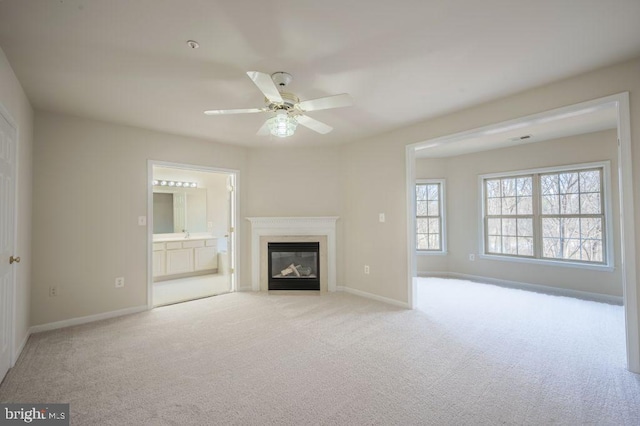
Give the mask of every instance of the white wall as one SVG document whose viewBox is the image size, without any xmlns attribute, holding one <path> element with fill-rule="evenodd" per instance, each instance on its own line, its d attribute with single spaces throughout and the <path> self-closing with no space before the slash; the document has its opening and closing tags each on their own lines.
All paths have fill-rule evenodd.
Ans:
<svg viewBox="0 0 640 426">
<path fill-rule="evenodd" d="M 621 272 L 618 181 L 617 170 L 617 134 L 614 129 L 564 138 L 442 159 L 417 159 L 416 164 L 416 177 L 445 177 L 447 184 L 448 256 L 417 256 L 418 271 L 424 274 L 435 272 L 450 272 L 511 281 L 522 282 L 616 296 L 623 296 Z M 517 263 L 477 258 L 473 263 L 468 260 L 468 253 L 478 254 L 479 243 L 479 201 L 478 176 L 484 174 L 600 161 L 611 160 L 611 191 L 613 230 L 612 234 L 615 238 L 614 257 L 615 270 L 611 272 L 564 267 Z M 445 170 L 435 167 L 444 164 Z M 443 270 L 443 257 L 446 263 Z"/>
<path fill-rule="evenodd" d="M 147 159 L 240 170 L 241 176 L 245 169 L 246 149 L 208 141 L 177 136 L 58 114 L 37 111 L 35 119 L 33 253 L 34 260 L 31 323 L 35 325 L 144 305 L 147 301 L 147 229 L 137 225 L 137 217 L 147 215 Z M 125 276 L 125 288 L 114 288 L 114 278 Z M 58 297 L 48 297 L 49 286 L 58 286 Z"/>
<path fill-rule="evenodd" d="M 16 303 L 15 322 L 16 331 L 14 345 L 15 350 L 20 349 L 28 335 L 30 310 L 32 257 L 31 248 L 32 183 L 33 129 L 33 110 L 3 51 L 0 48 L 0 103 L 7 111 L 18 127 L 17 155 L 17 168 L 16 172 L 17 186 L 17 216 L 16 255 L 21 257 L 21 263 L 16 265 L 16 290 L 15 299 Z"/>
<path fill-rule="evenodd" d="M 343 161 L 340 147 L 271 146 L 273 147 L 250 149 L 248 153 L 247 169 L 248 173 L 244 184 L 247 191 L 247 216 L 339 216 L 336 232 L 337 270 L 337 284 L 342 285 L 344 278 L 343 256 L 344 250 L 344 222 L 343 196 L 344 188 Z M 250 234 L 243 242 L 246 247 L 250 247 Z M 250 225 L 245 220 L 245 226 Z M 303 144 L 304 140 L 297 143 Z"/>
</svg>

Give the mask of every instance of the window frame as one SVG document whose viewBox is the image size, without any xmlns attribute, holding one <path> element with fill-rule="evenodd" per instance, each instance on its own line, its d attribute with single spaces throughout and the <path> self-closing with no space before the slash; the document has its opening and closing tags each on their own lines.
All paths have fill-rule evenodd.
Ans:
<svg viewBox="0 0 640 426">
<path fill-rule="evenodd" d="M 439 179 L 417 179 L 413 187 L 414 213 L 413 211 L 414 223 L 414 232 L 416 243 L 414 249 L 418 255 L 447 255 L 446 220 L 446 184 L 445 179 Z M 417 225 L 417 220 L 419 217 L 417 214 L 417 186 L 422 184 L 439 184 L 440 188 L 439 199 L 440 237 L 440 250 L 433 250 L 417 249 L 418 234 Z M 427 216 L 419 216 L 422 217 L 429 217 Z"/>
<path fill-rule="evenodd" d="M 613 230 L 613 213 L 611 201 L 611 192 L 612 182 L 610 170 L 610 160 L 595 162 L 548 167 L 478 175 L 479 197 L 479 258 L 485 259 L 538 264 L 542 265 L 559 266 L 606 271 L 614 271 Z M 578 172 L 602 168 L 601 185 L 601 201 L 603 209 L 603 227 L 602 232 L 603 262 L 599 263 L 569 259 L 558 259 L 542 257 L 542 219 L 548 215 L 542 215 L 540 179 L 540 175 L 568 172 Z M 504 178 L 515 178 L 530 175 L 535 176 L 532 182 L 533 190 L 533 223 L 534 257 L 505 254 L 496 254 L 487 252 L 487 225 L 485 180 Z"/>
</svg>

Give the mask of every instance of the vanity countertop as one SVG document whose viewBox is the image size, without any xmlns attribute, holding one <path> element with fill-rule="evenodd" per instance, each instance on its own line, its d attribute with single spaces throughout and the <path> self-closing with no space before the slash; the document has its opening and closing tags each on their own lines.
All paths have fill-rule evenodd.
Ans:
<svg viewBox="0 0 640 426">
<path fill-rule="evenodd" d="M 208 233 L 196 233 L 190 234 L 189 238 L 185 238 L 185 233 L 173 233 L 171 234 L 153 234 L 153 242 L 183 241 L 216 239 L 221 238 Z"/>
</svg>

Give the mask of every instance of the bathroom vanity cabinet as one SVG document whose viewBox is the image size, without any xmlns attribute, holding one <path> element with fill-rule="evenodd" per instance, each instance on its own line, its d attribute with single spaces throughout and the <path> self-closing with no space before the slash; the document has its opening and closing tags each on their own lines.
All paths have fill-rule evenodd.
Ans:
<svg viewBox="0 0 640 426">
<path fill-rule="evenodd" d="M 218 252 L 217 247 L 218 243 L 216 238 L 210 238 L 206 239 L 187 239 L 180 241 L 153 241 L 153 278 L 160 277 L 167 278 L 172 275 L 181 275 L 193 273 L 200 273 L 208 271 L 215 272 L 218 268 Z"/>
</svg>

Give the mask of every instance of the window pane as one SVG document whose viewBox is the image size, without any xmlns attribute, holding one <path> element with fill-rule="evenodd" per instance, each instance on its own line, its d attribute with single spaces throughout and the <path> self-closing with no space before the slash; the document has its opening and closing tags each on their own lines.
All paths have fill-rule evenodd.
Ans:
<svg viewBox="0 0 640 426">
<path fill-rule="evenodd" d="M 541 191 L 543 195 L 551 195 L 558 194 L 558 176 L 554 174 L 555 175 L 541 175 Z"/>
<path fill-rule="evenodd" d="M 602 240 L 602 218 L 581 218 L 580 222 L 581 238 L 584 239 L 591 239 Z"/>
<path fill-rule="evenodd" d="M 506 197 L 502 199 L 502 214 L 505 215 L 515 215 L 516 213 L 516 197 Z"/>
<path fill-rule="evenodd" d="M 560 214 L 579 214 L 579 194 L 567 194 L 565 195 L 560 195 Z"/>
<path fill-rule="evenodd" d="M 429 218 L 428 221 L 429 233 L 435 233 L 439 234 L 440 232 L 440 219 L 438 218 Z"/>
<path fill-rule="evenodd" d="M 595 170 L 591 171 L 580 172 L 580 191 L 584 193 L 585 192 L 600 192 L 600 170 Z"/>
<path fill-rule="evenodd" d="M 601 214 L 601 202 L 599 193 L 588 193 L 586 194 L 580 194 L 580 204 L 581 214 Z"/>
<path fill-rule="evenodd" d="M 516 255 L 517 253 L 517 238 L 515 237 L 503 237 L 502 241 L 503 243 L 503 253 L 505 254 Z"/>
<path fill-rule="evenodd" d="M 491 253 L 502 253 L 501 238 L 500 236 L 489 236 L 487 251 Z"/>
<path fill-rule="evenodd" d="M 560 224 L 560 230 L 561 234 L 560 237 L 564 239 L 568 239 L 572 238 L 579 239 L 580 237 L 579 218 L 562 218 Z"/>
<path fill-rule="evenodd" d="M 517 214 L 520 215 L 529 215 L 533 214 L 532 203 L 532 197 L 528 196 L 524 197 L 517 197 Z"/>
<path fill-rule="evenodd" d="M 532 194 L 532 178 L 530 177 L 522 177 L 517 179 L 516 188 L 518 197 L 519 196 L 531 196 Z"/>
<path fill-rule="evenodd" d="M 533 235 L 533 220 L 531 219 L 517 219 L 517 235 L 521 237 L 532 237 Z"/>
<path fill-rule="evenodd" d="M 501 200 L 502 199 L 498 198 L 487 199 L 487 214 L 490 215 L 500 215 L 501 213 Z"/>
<path fill-rule="evenodd" d="M 505 197 L 512 197 L 516 196 L 516 179 L 512 178 L 506 178 L 501 180 L 502 182 L 502 196 Z"/>
<path fill-rule="evenodd" d="M 516 219 L 510 219 L 504 218 L 506 219 L 502 219 L 502 235 L 509 236 L 515 236 L 517 235 L 516 228 Z"/>
<path fill-rule="evenodd" d="M 542 218 L 542 232 L 543 238 L 560 238 L 560 219 L 556 218 Z"/>
<path fill-rule="evenodd" d="M 427 209 L 427 215 L 430 216 L 438 216 L 440 215 L 439 210 L 439 201 L 428 201 L 427 204 L 428 208 Z"/>
<path fill-rule="evenodd" d="M 520 237 L 517 239 L 518 243 L 518 255 L 529 256 L 533 256 L 534 252 L 533 251 L 533 238 L 531 237 Z"/>
<path fill-rule="evenodd" d="M 582 240 L 582 246 L 581 259 L 585 261 L 599 262 L 603 262 L 603 257 L 602 242 L 599 240 Z"/>
<path fill-rule="evenodd" d="M 428 219 L 417 218 L 416 222 L 417 232 L 420 233 L 428 233 Z"/>
<path fill-rule="evenodd" d="M 427 202 L 425 201 L 417 201 L 416 204 L 417 216 L 426 216 L 427 214 Z"/>
<path fill-rule="evenodd" d="M 578 177 L 578 173 L 572 172 L 570 173 L 560 173 L 558 176 L 560 191 L 561 194 L 577 193 L 579 192 Z"/>
<path fill-rule="evenodd" d="M 486 181 L 486 185 L 487 197 L 490 198 L 498 198 L 501 196 L 500 187 L 500 180 L 498 179 L 496 180 L 488 180 Z"/>
<path fill-rule="evenodd" d="M 569 239 L 561 241 L 561 245 L 563 250 L 562 255 L 562 259 L 580 260 L 581 250 L 581 245 L 579 239 Z"/>
<path fill-rule="evenodd" d="M 556 195 L 546 195 L 542 197 L 542 214 L 546 215 L 559 214 L 559 197 Z"/>
<path fill-rule="evenodd" d="M 428 235 L 429 243 L 429 249 L 433 250 L 437 250 L 440 249 L 440 236 L 437 234 L 430 234 Z"/>
<path fill-rule="evenodd" d="M 427 194 L 428 200 L 439 200 L 439 185 L 435 184 L 431 185 L 427 185 Z"/>
<path fill-rule="evenodd" d="M 420 250 L 427 250 L 428 248 L 428 239 L 426 234 L 418 234 L 417 237 L 417 249 Z"/>
<path fill-rule="evenodd" d="M 543 238 L 543 257 L 550 258 L 560 258 L 560 240 L 553 238 Z"/>
<path fill-rule="evenodd" d="M 426 185 L 417 185 L 416 188 L 416 199 L 419 200 L 426 200 L 426 196 L 427 192 L 426 189 Z"/>
<path fill-rule="evenodd" d="M 501 223 L 501 219 L 494 219 L 490 218 L 489 220 L 488 218 L 487 231 L 487 235 L 501 235 L 502 226 Z"/>
</svg>

